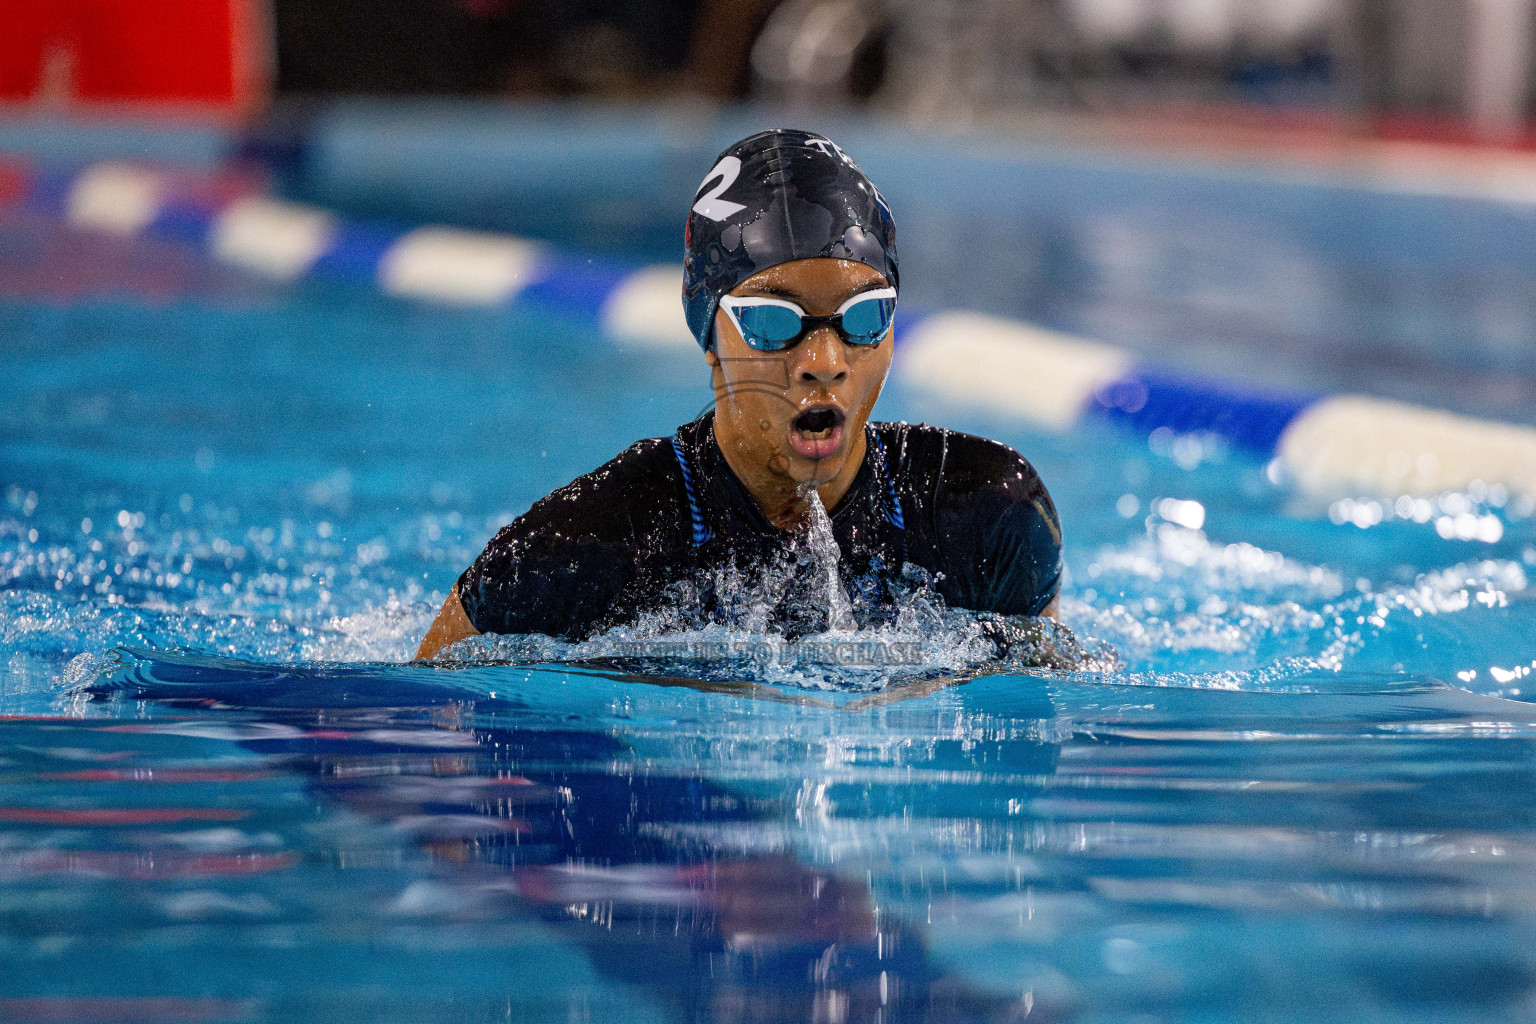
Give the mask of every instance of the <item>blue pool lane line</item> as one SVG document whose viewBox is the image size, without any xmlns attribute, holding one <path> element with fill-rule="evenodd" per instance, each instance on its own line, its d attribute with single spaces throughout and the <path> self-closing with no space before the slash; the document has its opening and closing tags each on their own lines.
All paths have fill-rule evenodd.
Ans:
<svg viewBox="0 0 1536 1024">
<path fill-rule="evenodd" d="M 1147 436 L 1159 430 L 1215 435 L 1258 458 L 1271 459 L 1302 489 L 1316 494 L 1398 496 L 1465 489 L 1475 481 L 1536 497 L 1536 430 L 1363 396 L 1297 394 L 1184 375 L 1142 364 L 1124 349 L 1019 322 L 963 311 L 909 312 L 902 315 L 896 373 L 905 383 L 953 403 L 1061 431 L 1088 419 L 1105 419 Z M 25 201 L 82 229 L 175 238 L 198 246 L 217 260 L 280 281 L 314 279 L 369 284 L 392 296 L 473 307 L 531 301 L 598 324 L 606 338 L 625 345 L 689 351 L 696 345 L 682 317 L 680 264 L 639 267 L 610 260 L 586 259 L 516 236 L 436 226 L 415 227 L 347 221 L 328 211 L 275 198 L 255 188 L 199 186 L 194 176 L 120 163 L 98 163 L 72 174 L 32 173 Z"/>
</svg>

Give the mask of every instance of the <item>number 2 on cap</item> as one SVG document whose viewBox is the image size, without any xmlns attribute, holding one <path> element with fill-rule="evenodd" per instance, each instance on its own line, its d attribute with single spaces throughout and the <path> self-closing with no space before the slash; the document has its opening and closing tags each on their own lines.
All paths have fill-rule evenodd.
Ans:
<svg viewBox="0 0 1536 1024">
<path fill-rule="evenodd" d="M 693 211 L 714 221 L 723 221 L 734 214 L 745 209 L 745 205 L 719 198 L 735 181 L 739 175 L 741 167 L 741 160 L 735 156 L 726 156 L 708 173 L 700 187 L 702 188 L 718 175 L 720 180 L 711 190 L 702 195 L 692 207 Z"/>
</svg>

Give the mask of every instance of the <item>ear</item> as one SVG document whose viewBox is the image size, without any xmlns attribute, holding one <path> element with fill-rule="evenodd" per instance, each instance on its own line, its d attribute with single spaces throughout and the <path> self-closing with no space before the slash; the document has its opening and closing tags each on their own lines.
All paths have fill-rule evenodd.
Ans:
<svg viewBox="0 0 1536 1024">
<path fill-rule="evenodd" d="M 720 366 L 720 360 L 718 355 L 713 346 L 704 352 L 705 359 L 708 365 L 717 370 Z"/>
</svg>

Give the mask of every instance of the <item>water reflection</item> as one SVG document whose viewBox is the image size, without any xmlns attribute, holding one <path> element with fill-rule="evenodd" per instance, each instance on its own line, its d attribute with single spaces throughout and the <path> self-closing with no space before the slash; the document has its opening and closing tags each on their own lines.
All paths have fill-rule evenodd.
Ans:
<svg viewBox="0 0 1536 1024">
<path fill-rule="evenodd" d="M 211 661 L 127 657 L 139 694 L 156 693 L 197 718 L 106 727 L 139 735 L 229 739 L 260 758 L 265 770 L 301 774 L 325 803 L 385 826 L 426 857 L 426 876 L 395 899 L 391 911 L 417 917 L 477 920 L 509 915 L 535 918 L 577 948 L 605 978 L 646 992 L 689 1020 L 1007 1020 L 1026 1012 L 1018 998 L 978 989 L 930 956 L 922 929 L 880 903 L 869 874 L 804 862 L 781 826 L 836 808 L 857 817 L 883 813 L 889 789 L 825 786 L 814 792 L 713 782 L 681 745 L 668 758 L 636 746 L 610 718 L 569 713 L 552 720 L 529 712 L 519 694 L 395 707 L 295 707 L 302 690 L 249 687 L 252 671 L 223 672 Z M 905 771 L 948 776 L 1004 770 L 1038 780 L 1053 769 L 1059 744 L 1040 731 L 988 744 L 939 737 L 905 757 Z M 761 685 L 692 682 L 703 693 L 840 711 L 833 702 Z M 928 696 L 964 679 L 924 678 L 888 692 L 853 697 L 852 713 Z M 579 666 L 578 671 L 632 682 L 649 679 L 628 663 L 607 668 Z M 1042 690 L 1021 710 L 1049 720 L 1053 706 Z M 365 705 L 379 702 L 354 673 L 343 685 Z M 337 866 L 376 864 L 377 857 L 336 851 Z M 662 689 L 689 685 L 680 677 L 658 677 Z M 1037 784 L 1011 789 L 1015 799 L 1028 800 Z"/>
<path fill-rule="evenodd" d="M 1241 691 L 1209 688 L 1212 680 L 1062 673 L 918 681 L 892 692 L 799 691 L 627 680 L 593 666 L 265 666 L 210 659 L 126 656 L 100 685 L 128 697 L 78 707 L 84 717 L 1 722 L 11 795 L 0 810 L 0 984 L 17 998 L 43 998 L 48 978 L 68 977 L 70 998 L 138 991 L 144 998 L 220 998 L 255 1019 L 439 1019 L 452 1005 L 459 1020 L 526 1019 L 814 1020 L 1201 1019 L 1343 1020 L 1437 1009 L 1437 1020 L 1518 1018 L 1536 990 L 1536 905 L 1528 879 L 1536 857 L 1536 709 L 1409 677 L 1317 674 Z M 106 966 L 86 976 L 70 970 L 83 959 Z"/>
</svg>

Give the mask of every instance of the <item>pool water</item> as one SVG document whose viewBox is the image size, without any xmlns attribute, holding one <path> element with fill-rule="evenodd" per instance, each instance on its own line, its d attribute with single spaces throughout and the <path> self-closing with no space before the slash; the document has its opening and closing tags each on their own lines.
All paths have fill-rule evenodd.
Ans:
<svg viewBox="0 0 1536 1024">
<path fill-rule="evenodd" d="M 960 653 L 945 672 L 892 672 L 890 685 L 752 675 L 692 684 L 676 666 L 623 660 L 619 637 L 576 652 L 522 645 L 505 665 L 402 666 L 446 592 L 497 526 L 638 437 L 666 435 L 710 400 L 698 355 L 613 346 L 549 310 L 447 311 L 319 286 L 276 290 L 134 245 L 92 247 L 19 215 L 0 222 L 7 283 L 0 294 L 0 914 L 0 1020 L 237 1021 L 1527 1020 L 1536 1008 L 1536 713 L 1529 705 L 1536 537 L 1530 500 L 1490 489 L 1396 502 L 1298 496 L 1266 466 L 1202 437 L 1135 438 L 1103 424 L 1056 436 L 944 406 L 893 382 L 878 415 L 939 423 L 1004 439 L 1034 460 L 1060 508 L 1067 542 L 1063 619 L 1086 642 L 1113 645 L 1120 668 L 976 675 Z M 947 634 L 930 625 L 930 655 L 943 662 Z"/>
</svg>

